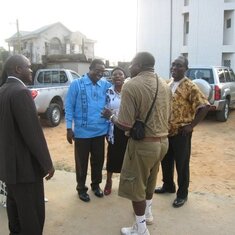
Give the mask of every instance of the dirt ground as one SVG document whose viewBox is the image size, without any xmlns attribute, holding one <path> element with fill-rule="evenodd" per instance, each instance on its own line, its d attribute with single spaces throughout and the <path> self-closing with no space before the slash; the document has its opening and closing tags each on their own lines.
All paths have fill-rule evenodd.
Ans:
<svg viewBox="0 0 235 235">
<path fill-rule="evenodd" d="M 232 110 L 228 122 L 217 122 L 212 114 L 209 116 L 195 128 L 193 135 L 192 144 L 191 165 L 190 163 L 191 171 L 191 177 L 190 190 L 195 191 L 211 193 L 229 196 L 235 196 L 235 110 Z M 69 171 L 74 171 L 73 145 L 68 144 L 66 140 L 66 131 L 64 119 L 59 126 L 55 128 L 51 128 L 43 127 L 43 128 L 54 163 L 57 169 L 63 169 Z M 158 184 L 161 184 L 161 171 L 158 178 Z"/>
<path fill-rule="evenodd" d="M 199 234 L 204 235 L 216 234 L 214 235 L 225 235 L 235 234 L 235 226 L 234 222 L 235 214 L 235 116 L 235 110 L 231 112 L 228 122 L 223 123 L 217 122 L 213 116 L 210 116 L 196 127 L 193 134 L 191 161 L 191 176 L 189 192 L 189 199 L 185 205 L 181 208 L 175 209 L 171 205 L 175 197 L 175 194 L 163 195 L 154 195 L 153 202 L 153 211 L 155 219 L 155 223 L 149 227 L 150 235 L 195 235 Z M 81 202 L 78 198 L 75 189 L 74 159 L 73 154 L 73 145 L 68 144 L 66 140 L 66 133 L 65 122 L 64 121 L 57 127 L 53 128 L 43 127 L 54 164 L 57 170 L 53 179 L 45 183 L 46 195 L 50 200 L 46 205 L 46 219 L 44 235 L 119 235 L 121 226 L 130 226 L 134 221 L 131 205 L 129 201 L 117 196 L 118 182 L 118 174 L 114 174 L 113 190 L 111 195 L 104 198 L 105 199 L 96 198 L 90 190 L 88 192 L 91 197 L 91 202 L 87 203 Z M 0 206 L 0 235 L 8 235 L 6 214 L 4 208 Z M 157 184 L 161 186 L 161 170 L 158 176 Z M 104 180 L 101 187 L 104 187 L 105 181 L 105 168 L 104 170 Z M 89 186 L 90 176 L 89 174 L 87 180 Z"/>
</svg>

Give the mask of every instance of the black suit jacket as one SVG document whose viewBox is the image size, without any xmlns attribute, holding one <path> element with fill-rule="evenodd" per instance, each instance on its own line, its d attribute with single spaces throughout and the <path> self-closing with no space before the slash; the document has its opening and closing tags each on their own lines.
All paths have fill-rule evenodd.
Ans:
<svg viewBox="0 0 235 235">
<path fill-rule="evenodd" d="M 46 142 L 38 117 L 33 99 L 29 90 L 19 81 L 13 78 L 8 78 L 5 84 L 0 89 L 0 180 L 1 180 L 9 184 L 34 182 L 45 176 L 52 167 L 52 163 Z"/>
</svg>

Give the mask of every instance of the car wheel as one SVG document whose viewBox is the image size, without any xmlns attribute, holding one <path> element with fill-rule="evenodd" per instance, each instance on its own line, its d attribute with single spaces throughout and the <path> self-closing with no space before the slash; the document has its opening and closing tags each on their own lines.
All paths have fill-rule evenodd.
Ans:
<svg viewBox="0 0 235 235">
<path fill-rule="evenodd" d="M 51 103 L 46 112 L 47 124 L 52 127 L 58 126 L 60 123 L 62 115 L 62 113 L 60 105 L 53 103 Z"/>
<path fill-rule="evenodd" d="M 217 111 L 216 113 L 216 117 L 217 121 L 223 122 L 227 121 L 229 114 L 229 101 L 226 99 L 223 109 L 221 111 Z"/>
</svg>

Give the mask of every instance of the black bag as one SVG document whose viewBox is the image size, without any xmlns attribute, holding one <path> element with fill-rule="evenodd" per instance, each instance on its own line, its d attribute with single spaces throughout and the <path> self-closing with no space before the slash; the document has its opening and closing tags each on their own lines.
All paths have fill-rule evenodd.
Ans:
<svg viewBox="0 0 235 235">
<path fill-rule="evenodd" d="M 130 131 L 130 137 L 135 140 L 140 140 L 144 138 L 145 136 L 145 123 L 139 120 L 136 120 L 131 130 Z"/>
<path fill-rule="evenodd" d="M 141 120 L 136 120 L 133 126 L 130 130 L 130 137 L 135 140 L 141 140 L 145 138 L 145 126 L 147 122 L 150 115 L 150 113 L 153 107 L 157 97 L 158 91 L 158 78 L 156 75 L 157 85 L 155 96 L 151 106 L 148 112 L 146 117 L 145 122 L 139 121 Z"/>
</svg>

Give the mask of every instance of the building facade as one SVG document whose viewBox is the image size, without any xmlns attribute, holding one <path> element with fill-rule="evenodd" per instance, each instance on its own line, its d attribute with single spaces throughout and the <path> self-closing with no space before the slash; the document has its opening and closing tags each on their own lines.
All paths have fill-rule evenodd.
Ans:
<svg viewBox="0 0 235 235">
<path fill-rule="evenodd" d="M 86 56 L 87 60 L 94 58 L 94 47 L 95 41 L 87 38 L 85 35 L 79 32 L 71 32 L 69 29 L 59 22 L 41 28 L 31 32 L 20 31 L 5 41 L 8 43 L 9 51 L 13 53 L 22 53 L 30 59 L 32 63 L 37 64 L 42 63 L 42 57 L 45 56 L 54 55 L 77 54 L 82 54 Z"/>
<path fill-rule="evenodd" d="M 159 75 L 169 79 L 170 73 L 170 66 L 173 59 L 180 55 L 188 57 L 190 65 L 223 65 L 228 66 L 235 70 L 235 18 L 234 14 L 235 8 L 235 0 L 138 0 L 138 12 L 137 35 L 137 51 L 149 51 L 156 57 L 156 71 L 158 71 Z"/>
</svg>

